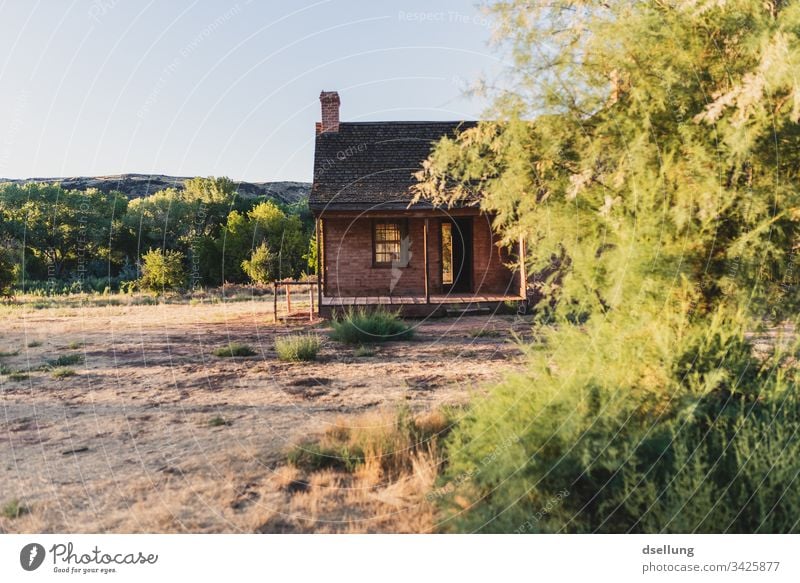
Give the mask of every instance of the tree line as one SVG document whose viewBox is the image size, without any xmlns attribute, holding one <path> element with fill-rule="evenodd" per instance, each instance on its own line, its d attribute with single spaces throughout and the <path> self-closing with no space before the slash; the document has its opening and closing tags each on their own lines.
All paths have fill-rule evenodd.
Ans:
<svg viewBox="0 0 800 583">
<path fill-rule="evenodd" d="M 25 184 L 0 183 L 0 290 L 7 294 L 14 290 L 59 293 L 74 291 L 132 290 L 136 287 L 159 290 L 179 290 L 218 286 L 224 283 L 266 283 L 275 279 L 296 278 L 315 269 L 313 247 L 313 220 L 305 201 L 287 205 L 264 197 L 246 198 L 238 196 L 236 183 L 225 177 L 188 179 L 183 189 L 168 188 L 144 197 L 130 200 L 121 192 L 90 189 L 84 191 L 64 189 L 60 184 L 31 183 Z"/>
</svg>

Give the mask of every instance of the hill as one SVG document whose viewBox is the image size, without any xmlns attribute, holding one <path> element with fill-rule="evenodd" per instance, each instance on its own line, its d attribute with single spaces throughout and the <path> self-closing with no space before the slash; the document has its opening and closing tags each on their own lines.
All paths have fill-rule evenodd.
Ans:
<svg viewBox="0 0 800 583">
<path fill-rule="evenodd" d="M 0 183 L 7 182 L 22 184 L 31 182 L 48 183 L 55 183 L 60 182 L 65 189 L 83 190 L 94 188 L 104 191 L 115 190 L 121 192 L 130 198 L 139 198 L 169 187 L 183 188 L 183 183 L 191 177 L 179 177 L 163 175 L 133 174 L 87 177 L 36 178 L 18 179 L 8 179 L 0 178 Z M 239 182 L 239 192 L 241 196 L 248 197 L 267 196 L 281 201 L 285 203 L 292 203 L 308 197 L 311 185 L 303 182 L 290 182 Z"/>
</svg>

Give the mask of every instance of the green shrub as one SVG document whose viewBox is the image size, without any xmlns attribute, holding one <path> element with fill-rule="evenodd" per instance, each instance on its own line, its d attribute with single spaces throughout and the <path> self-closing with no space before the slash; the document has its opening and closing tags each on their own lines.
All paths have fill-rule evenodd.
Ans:
<svg viewBox="0 0 800 583">
<path fill-rule="evenodd" d="M 214 350 L 214 355 L 221 357 L 246 357 L 253 356 L 257 353 L 248 345 L 234 342 L 235 343 L 230 343 L 226 346 Z"/>
<path fill-rule="evenodd" d="M 357 348 L 354 352 L 354 357 L 371 357 L 376 354 L 376 350 L 371 347 L 362 345 Z"/>
<path fill-rule="evenodd" d="M 30 508 L 21 502 L 16 497 L 5 504 L 2 508 L 2 516 L 8 519 L 15 519 L 30 512 Z"/>
<path fill-rule="evenodd" d="M 402 321 L 397 313 L 391 312 L 383 308 L 372 311 L 362 309 L 348 310 L 344 317 L 332 321 L 333 330 L 332 339 L 350 344 L 359 344 L 398 340 L 407 340 L 413 337 L 413 329 Z"/>
<path fill-rule="evenodd" d="M 37 340 L 33 340 L 28 342 L 27 345 L 28 348 L 33 348 L 38 347 L 42 345 L 42 342 Z"/>
<path fill-rule="evenodd" d="M 448 468 L 440 480 L 438 501 L 456 531 L 611 533 L 640 532 L 793 532 L 799 529 L 800 499 L 788 486 L 800 472 L 800 392 L 796 387 L 798 374 L 791 359 L 798 345 L 757 362 L 743 334 L 745 323 L 722 317 L 696 325 L 674 325 L 652 319 L 620 318 L 618 314 L 584 327 L 561 327 L 551 332 L 551 346 L 558 340 L 558 351 L 529 351 L 530 368 L 510 376 L 491 391 L 490 398 L 476 401 L 447 442 Z"/>
<path fill-rule="evenodd" d="M 28 379 L 29 375 L 26 373 L 18 371 L 14 372 L 12 372 L 8 374 L 8 379 L 12 381 L 23 381 Z"/>
<path fill-rule="evenodd" d="M 244 273 L 254 282 L 260 284 L 266 284 L 274 280 L 277 276 L 279 272 L 279 257 L 272 253 L 266 243 L 261 243 L 251 254 L 250 258 L 242 262 L 241 266 Z"/>
<path fill-rule="evenodd" d="M 46 366 L 50 368 L 65 367 L 74 365 L 79 364 L 83 362 L 83 355 L 79 354 L 66 354 L 62 355 L 55 359 L 47 361 Z"/>
<path fill-rule="evenodd" d="M 209 427 L 216 427 L 227 426 L 231 424 L 230 422 L 219 416 L 216 416 L 209 420 Z"/>
<path fill-rule="evenodd" d="M 0 375 L 7 375 L 11 373 L 12 371 L 13 370 L 9 367 L 5 365 L 0 365 Z"/>
<path fill-rule="evenodd" d="M 359 448 L 351 449 L 347 446 L 335 447 L 327 447 L 315 442 L 306 442 L 293 447 L 287 455 L 287 462 L 292 465 L 305 471 L 316 471 L 324 469 L 332 469 L 344 471 L 353 471 L 360 465 L 364 463 L 364 452 Z"/>
<path fill-rule="evenodd" d="M 500 331 L 484 328 L 470 331 L 469 335 L 473 338 L 496 338 L 501 336 Z"/>
<path fill-rule="evenodd" d="M 307 334 L 299 334 L 276 338 L 274 346 L 277 353 L 278 358 L 283 361 L 311 361 L 315 360 L 322 344 L 317 334 L 309 333 Z"/>
<path fill-rule="evenodd" d="M 71 377 L 76 375 L 76 370 L 69 368 L 58 368 L 54 370 L 51 373 L 54 378 L 61 379 Z"/>
<path fill-rule="evenodd" d="M 159 249 L 152 249 L 142 256 L 142 274 L 138 283 L 141 288 L 153 291 L 176 291 L 184 288 L 186 281 L 186 273 L 184 265 L 184 255 L 177 251 L 163 251 Z"/>
</svg>

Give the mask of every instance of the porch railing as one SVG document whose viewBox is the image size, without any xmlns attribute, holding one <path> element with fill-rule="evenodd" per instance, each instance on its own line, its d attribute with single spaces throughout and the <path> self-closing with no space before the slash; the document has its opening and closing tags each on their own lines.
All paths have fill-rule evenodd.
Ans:
<svg viewBox="0 0 800 583">
<path fill-rule="evenodd" d="M 305 281 L 289 281 L 283 280 L 273 282 L 273 321 L 277 323 L 279 320 L 279 305 L 285 304 L 285 314 L 283 315 L 286 320 L 292 315 L 292 300 L 308 299 L 308 320 L 313 322 L 315 309 L 315 298 L 318 294 L 319 287 L 319 283 L 313 280 Z M 278 300 L 282 290 L 284 299 L 280 301 Z"/>
</svg>

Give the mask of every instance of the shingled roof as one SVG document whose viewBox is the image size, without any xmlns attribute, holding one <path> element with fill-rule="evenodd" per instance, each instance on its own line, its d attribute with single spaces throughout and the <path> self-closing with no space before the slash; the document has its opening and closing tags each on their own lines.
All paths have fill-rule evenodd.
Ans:
<svg viewBox="0 0 800 583">
<path fill-rule="evenodd" d="M 428 156 L 435 142 L 445 135 L 455 136 L 458 131 L 475 126 L 477 122 L 374 122 L 340 123 L 337 131 L 321 131 L 316 138 L 313 185 L 308 203 L 312 210 L 362 210 L 374 208 L 407 208 L 414 195 L 411 188 L 416 181 L 412 174 L 421 169 L 421 164 Z M 431 205 L 423 202 L 414 206 L 425 207 Z"/>
</svg>

